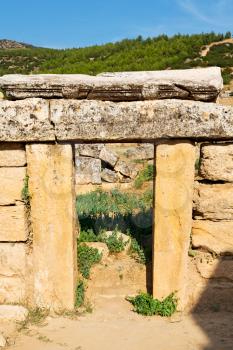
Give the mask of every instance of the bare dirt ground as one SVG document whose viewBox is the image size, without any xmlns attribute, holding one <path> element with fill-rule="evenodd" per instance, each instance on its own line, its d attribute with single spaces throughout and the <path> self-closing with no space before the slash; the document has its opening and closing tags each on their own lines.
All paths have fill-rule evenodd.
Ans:
<svg viewBox="0 0 233 350">
<path fill-rule="evenodd" d="M 123 299 L 119 298 L 99 298 L 99 299 L 92 314 L 88 314 L 72 319 L 61 317 L 48 317 L 43 326 L 31 326 L 17 335 L 12 345 L 6 348 L 12 350 L 117 350 L 121 349 L 128 350 L 201 350 L 232 350 L 233 346 L 233 317 L 231 313 L 205 313 L 196 315 L 182 316 L 178 314 L 170 319 L 163 319 L 159 317 L 146 317 L 140 316 L 132 312 L 129 303 Z"/>
<path fill-rule="evenodd" d="M 209 45 L 205 46 L 206 47 L 202 49 L 200 53 L 200 56 L 205 57 L 209 52 L 211 48 L 211 47 L 225 44 L 233 44 L 233 39 L 231 38 L 227 39 L 217 42 L 214 42 Z"/>
</svg>

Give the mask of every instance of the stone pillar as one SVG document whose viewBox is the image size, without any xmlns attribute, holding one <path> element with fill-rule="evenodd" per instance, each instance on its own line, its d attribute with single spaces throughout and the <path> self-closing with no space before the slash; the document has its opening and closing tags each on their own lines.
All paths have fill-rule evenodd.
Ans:
<svg viewBox="0 0 233 350">
<path fill-rule="evenodd" d="M 176 291 L 179 299 L 179 309 L 183 309 L 185 304 L 185 292 L 188 256 L 192 224 L 192 204 L 194 180 L 195 158 L 195 147 L 189 142 L 182 141 L 178 142 L 174 141 L 159 144 L 156 148 L 156 168 L 155 191 L 155 210 L 154 233 L 153 275 L 153 297 L 161 299 Z"/>
<path fill-rule="evenodd" d="M 55 310 L 70 309 L 74 308 L 76 281 L 76 229 L 75 196 L 73 166 L 72 145 L 31 144 L 26 147 L 27 155 L 31 212 L 33 240 L 34 300 L 35 306 L 50 308 Z"/>
</svg>

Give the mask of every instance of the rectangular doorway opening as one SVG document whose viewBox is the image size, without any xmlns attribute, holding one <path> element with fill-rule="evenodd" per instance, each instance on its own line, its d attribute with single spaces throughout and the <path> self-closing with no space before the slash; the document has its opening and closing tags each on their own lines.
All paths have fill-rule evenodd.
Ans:
<svg viewBox="0 0 233 350">
<path fill-rule="evenodd" d="M 75 170 L 76 208 L 79 226 L 78 249 L 78 286 L 79 297 L 85 288 L 85 298 L 94 303 L 100 298 L 123 298 L 136 295 L 140 292 L 152 293 L 152 262 L 154 202 L 154 175 L 155 171 L 154 160 L 154 143 L 75 143 L 73 148 L 74 152 Z M 83 301 L 80 296 L 77 301 L 78 305 Z"/>
</svg>

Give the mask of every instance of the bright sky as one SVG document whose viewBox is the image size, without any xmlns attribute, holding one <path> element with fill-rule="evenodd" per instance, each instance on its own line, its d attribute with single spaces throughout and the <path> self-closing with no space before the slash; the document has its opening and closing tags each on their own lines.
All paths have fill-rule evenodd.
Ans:
<svg viewBox="0 0 233 350">
<path fill-rule="evenodd" d="M 29 43 L 40 46 L 59 48 L 74 47 L 79 47 L 115 41 L 125 38 L 133 38 L 139 35 L 144 37 L 155 36 L 164 33 L 171 35 L 177 33 L 197 33 L 211 31 L 220 32 L 233 31 L 233 0 L 5 0 L 0 3 L 0 39 L 6 38 Z"/>
</svg>

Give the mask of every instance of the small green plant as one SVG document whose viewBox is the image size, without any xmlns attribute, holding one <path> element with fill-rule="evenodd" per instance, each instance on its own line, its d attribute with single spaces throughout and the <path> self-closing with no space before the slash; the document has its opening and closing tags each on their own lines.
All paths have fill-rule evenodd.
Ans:
<svg viewBox="0 0 233 350">
<path fill-rule="evenodd" d="M 110 252 L 111 253 L 119 253 L 123 251 L 127 242 L 124 242 L 122 237 L 118 234 L 117 230 L 114 230 L 112 234 L 110 236 L 106 236 L 105 233 L 102 233 L 100 237 L 102 237 L 99 239 L 107 245 Z"/>
<path fill-rule="evenodd" d="M 131 238 L 131 243 L 129 251 L 130 256 L 136 260 L 138 262 L 142 264 L 145 264 L 146 262 L 146 258 L 145 254 L 143 250 L 135 238 Z"/>
<path fill-rule="evenodd" d="M 144 182 L 151 181 L 153 180 L 154 172 L 154 166 L 150 164 L 148 164 L 144 169 L 140 171 L 136 179 L 135 178 L 134 186 L 136 189 L 140 189 L 142 186 Z"/>
<path fill-rule="evenodd" d="M 41 308 L 36 308 L 32 309 L 29 309 L 28 315 L 26 319 L 23 321 L 18 323 L 18 330 L 21 331 L 27 329 L 28 325 L 39 325 L 43 323 L 45 319 L 49 314 L 49 309 Z"/>
<path fill-rule="evenodd" d="M 90 247 L 84 244 L 78 244 L 78 264 L 79 270 L 83 277 L 87 279 L 90 277 L 90 270 L 93 265 L 101 261 L 102 255 L 103 254 L 99 253 L 98 249 Z"/>
<path fill-rule="evenodd" d="M 150 294 L 146 293 L 141 293 L 135 297 L 128 297 L 127 299 L 134 307 L 134 311 L 142 315 L 148 316 L 159 315 L 164 317 L 168 317 L 170 316 L 176 311 L 177 307 L 177 299 L 175 295 L 175 293 L 170 294 L 170 295 L 161 301 L 154 299 L 153 298 Z"/>
<path fill-rule="evenodd" d="M 29 205 L 30 201 L 29 186 L 29 177 L 27 174 L 24 179 L 24 185 L 21 193 L 21 197 L 23 201 L 24 201 L 26 205 Z"/>
<path fill-rule="evenodd" d="M 92 229 L 88 229 L 85 231 L 86 230 L 81 230 L 79 238 L 79 242 L 96 242 L 98 241 L 98 237 L 97 236 Z"/>
<path fill-rule="evenodd" d="M 85 296 L 85 285 L 83 280 L 79 280 L 77 284 L 76 290 L 76 294 L 75 307 L 77 307 L 77 308 L 82 306 L 84 302 Z"/>
</svg>

